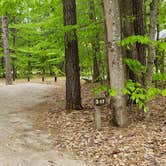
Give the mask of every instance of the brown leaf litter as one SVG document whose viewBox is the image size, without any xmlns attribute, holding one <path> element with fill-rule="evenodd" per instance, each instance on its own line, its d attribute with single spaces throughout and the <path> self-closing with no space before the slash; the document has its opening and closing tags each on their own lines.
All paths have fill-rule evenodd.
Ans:
<svg viewBox="0 0 166 166">
<path fill-rule="evenodd" d="M 166 166 L 166 98 L 162 97 L 150 102 L 151 116 L 149 122 L 145 121 L 143 113 L 142 113 L 136 109 L 133 112 L 129 111 L 131 123 L 127 128 L 119 128 L 111 126 L 110 120 L 111 118 L 111 111 L 106 107 L 103 108 L 102 113 L 102 129 L 98 132 L 94 126 L 94 114 L 92 89 L 94 85 L 90 84 L 83 84 L 82 91 L 82 97 L 84 109 L 83 111 L 77 111 L 69 112 L 65 111 L 65 91 L 63 87 L 56 89 L 55 92 L 51 92 L 49 96 L 47 96 L 47 102 L 30 109 L 39 110 L 37 116 L 35 127 L 46 130 L 54 137 L 55 143 L 55 148 L 61 151 L 67 151 L 74 154 L 78 158 L 87 162 L 87 165 L 118 166 L 162 166 Z"/>
</svg>

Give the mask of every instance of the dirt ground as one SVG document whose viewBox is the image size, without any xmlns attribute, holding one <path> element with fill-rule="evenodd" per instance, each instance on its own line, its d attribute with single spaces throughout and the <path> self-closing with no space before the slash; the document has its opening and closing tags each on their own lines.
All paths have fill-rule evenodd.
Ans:
<svg viewBox="0 0 166 166">
<path fill-rule="evenodd" d="M 102 109 L 102 129 L 98 132 L 94 126 L 94 121 L 93 94 L 91 93 L 94 85 L 90 84 L 82 84 L 82 103 L 85 109 L 81 111 L 66 112 L 65 107 L 65 80 L 60 78 L 56 84 L 50 78 L 45 81 L 47 82 L 41 84 L 40 80 L 37 79 L 28 84 L 23 80 L 19 80 L 16 85 L 8 86 L 0 85 L 0 159 L 0 166 L 80 166 L 84 165 L 89 166 L 166 166 L 166 98 L 160 97 L 156 100 L 149 102 L 151 113 L 150 119 L 147 123 L 144 118 L 144 114 L 136 109 L 129 111 L 130 126 L 122 128 L 113 127 L 110 121 L 112 117 L 110 108 L 105 107 Z"/>
<path fill-rule="evenodd" d="M 72 166 L 74 165 L 79 166 L 83 166 L 86 164 L 82 161 L 75 160 L 70 154 L 59 152 L 54 145 L 54 138 L 51 134 L 46 131 L 38 129 L 34 127 L 35 121 L 37 115 L 37 111 L 41 111 L 35 108 L 36 105 L 40 105 L 41 103 L 45 103 L 47 99 L 47 95 L 52 91 L 56 91 L 59 87 L 59 85 L 55 83 L 50 84 L 49 82 L 45 82 L 47 84 L 35 83 L 36 81 L 29 83 L 24 83 L 23 79 L 14 85 L 9 86 L 5 86 L 3 82 L 1 82 L 0 87 L 0 166 Z M 31 107 L 32 109 L 27 109 Z"/>
<path fill-rule="evenodd" d="M 102 113 L 102 129 L 98 132 L 94 126 L 94 121 L 93 94 L 91 93 L 94 85 L 90 84 L 82 84 L 82 98 L 84 109 L 85 110 L 69 112 L 65 111 L 65 91 L 64 86 L 59 87 L 57 90 L 53 91 L 47 96 L 47 100 L 46 102 L 35 106 L 33 109 L 43 110 L 37 115 L 36 126 L 39 129 L 45 130 L 49 133 L 54 136 L 54 146 L 61 151 L 66 151 L 71 153 L 77 157 L 77 159 L 85 160 L 86 165 L 93 166 L 166 166 L 166 98 L 160 97 L 156 100 L 149 102 L 150 110 L 150 117 L 149 121 L 146 121 L 143 113 L 135 108 L 133 111 L 129 110 L 130 125 L 125 128 L 121 128 L 113 127 L 110 122 L 111 118 L 111 111 L 106 107 L 103 108 Z"/>
</svg>

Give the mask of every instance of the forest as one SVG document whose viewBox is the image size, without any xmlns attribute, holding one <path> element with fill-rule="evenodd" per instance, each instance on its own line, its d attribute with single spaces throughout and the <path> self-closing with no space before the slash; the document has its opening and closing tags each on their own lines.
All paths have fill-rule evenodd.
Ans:
<svg viewBox="0 0 166 166">
<path fill-rule="evenodd" d="M 0 124 L 0 165 L 43 166 L 80 166 L 84 165 L 97 166 L 137 166 L 162 166 L 166 165 L 166 141 L 165 137 L 166 129 L 166 0 L 0 0 L 0 12 L 1 16 L 0 27 Z M 12 163 L 17 157 L 18 161 Z"/>
</svg>

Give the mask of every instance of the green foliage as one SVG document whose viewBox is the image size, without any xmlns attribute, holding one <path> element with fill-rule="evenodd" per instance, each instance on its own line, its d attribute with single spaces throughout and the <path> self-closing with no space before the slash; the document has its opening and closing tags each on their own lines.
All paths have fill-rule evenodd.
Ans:
<svg viewBox="0 0 166 166">
<path fill-rule="evenodd" d="M 166 89 L 163 89 L 161 92 L 162 97 L 163 96 L 166 96 Z"/>
<path fill-rule="evenodd" d="M 155 46 L 159 51 L 165 51 L 166 49 L 166 42 L 165 42 L 161 40 L 157 41 L 153 41 L 147 36 L 143 36 L 138 35 L 134 36 L 130 36 L 126 38 L 123 39 L 120 43 L 121 46 L 126 46 L 129 50 L 134 44 L 139 43 L 144 45 L 148 45 L 151 44 Z"/>
<path fill-rule="evenodd" d="M 162 41 L 162 39 L 160 40 L 155 42 L 154 44 L 158 50 L 158 51 L 163 52 L 161 51 L 166 51 L 166 42 Z"/>
<path fill-rule="evenodd" d="M 145 44 L 143 45 L 148 45 L 153 43 L 149 37 L 147 36 L 143 36 L 137 35 L 135 36 L 130 36 L 126 38 L 123 39 L 120 43 L 121 46 L 127 46 L 127 48 L 131 48 L 129 47 L 136 43 Z"/>
<path fill-rule="evenodd" d="M 161 95 L 166 96 L 166 89 L 162 90 L 157 88 L 152 87 L 148 89 L 146 89 L 139 83 L 131 81 L 133 80 L 128 80 L 125 86 L 122 91 L 124 95 L 129 95 L 131 101 L 136 103 L 139 109 L 144 110 L 145 113 L 147 110 L 147 108 L 146 103 L 150 100 L 157 97 L 159 95 Z"/>
<path fill-rule="evenodd" d="M 139 76 L 146 73 L 146 66 L 142 65 L 138 60 L 129 58 L 125 58 L 124 61 L 125 63 L 134 74 Z"/>
<path fill-rule="evenodd" d="M 159 24 L 161 29 L 165 29 L 166 27 L 166 19 L 165 15 L 166 11 L 166 1 L 162 0 L 163 1 L 159 1 L 159 12 L 160 10 L 158 18 Z"/>
<path fill-rule="evenodd" d="M 93 93 L 96 94 L 98 94 L 102 92 L 107 92 L 110 97 L 113 96 L 111 97 L 116 96 L 116 90 L 110 88 L 109 86 L 105 85 L 100 85 L 98 86 L 93 89 Z"/>
<path fill-rule="evenodd" d="M 166 73 L 155 73 L 153 76 L 153 80 L 156 81 L 162 81 L 160 82 L 165 81 L 166 81 Z"/>
<path fill-rule="evenodd" d="M 80 61 L 81 74 L 85 75 L 92 76 L 91 69 L 93 65 L 93 53 L 94 49 L 91 44 L 96 40 L 96 35 L 98 32 L 98 39 L 100 46 L 100 50 L 97 56 L 97 59 L 100 59 L 103 75 L 106 73 L 104 69 L 106 65 L 105 56 L 104 35 L 103 20 L 102 7 L 100 1 L 94 0 L 95 5 L 95 9 L 96 21 L 92 21 L 89 17 L 90 10 L 89 6 L 89 2 L 86 0 L 77 1 L 77 25 L 63 26 L 63 4 L 61 0 L 0 0 L 0 11 L 1 15 L 4 14 L 8 14 L 9 20 L 9 38 L 10 48 L 12 51 L 15 49 L 13 45 L 13 38 L 14 36 L 13 29 L 16 29 L 17 33 L 17 44 L 16 53 L 12 53 L 12 57 L 16 57 L 17 71 L 23 75 L 28 66 L 28 62 L 31 61 L 32 71 L 39 72 L 43 69 L 49 74 L 49 69 L 57 71 L 54 73 L 61 73 L 57 75 L 64 75 L 64 65 L 62 68 L 61 65 L 65 58 L 64 54 L 65 50 L 64 45 L 64 36 L 65 32 L 77 31 Z M 1 44 L 0 51 L 0 55 L 3 55 L 3 49 Z M 16 17 L 16 23 L 13 18 L 13 17 Z"/>
</svg>

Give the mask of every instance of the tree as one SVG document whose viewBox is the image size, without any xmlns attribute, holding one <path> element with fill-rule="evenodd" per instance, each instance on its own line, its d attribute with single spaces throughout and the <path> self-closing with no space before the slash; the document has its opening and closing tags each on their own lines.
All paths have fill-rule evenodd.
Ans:
<svg viewBox="0 0 166 166">
<path fill-rule="evenodd" d="M 158 0 L 152 0 L 151 4 L 150 5 L 150 25 L 149 29 L 150 39 L 153 41 L 155 41 L 156 37 L 157 22 L 158 6 Z M 149 46 L 147 66 L 146 81 L 145 80 L 147 88 L 150 88 L 152 82 L 153 72 L 154 63 L 156 51 L 155 46 L 152 44 L 149 45 Z"/>
<path fill-rule="evenodd" d="M 107 45 L 108 43 L 107 32 L 107 28 L 106 21 L 104 18 L 104 40 L 105 46 L 106 60 L 106 77 L 108 78 L 106 78 L 108 85 L 110 81 L 110 78 L 109 67 L 109 63 L 108 60 L 109 58 L 108 51 L 109 53 Z M 105 15 L 104 6 L 103 0 L 101 0 L 103 15 L 105 19 Z"/>
<path fill-rule="evenodd" d="M 12 84 L 11 73 L 10 60 L 10 56 L 9 41 L 8 26 L 8 17 L 6 16 L 2 16 L 2 27 L 3 31 L 4 47 L 5 60 L 6 74 L 6 85 L 10 85 Z"/>
<path fill-rule="evenodd" d="M 93 56 L 93 81 L 95 82 L 99 81 L 100 77 L 100 73 L 99 60 L 100 49 L 99 38 L 99 33 L 97 27 L 95 29 L 94 37 L 92 39 Z M 96 16 L 95 5 L 94 0 L 89 0 L 89 14 L 90 20 L 92 20 L 95 24 L 97 20 L 96 21 Z"/>
<path fill-rule="evenodd" d="M 127 38 L 125 37 L 133 36 L 134 34 L 134 29 L 133 12 L 133 0 L 120 0 L 120 6 L 121 22 L 121 27 L 122 39 Z M 123 54 L 125 57 L 126 58 L 130 58 L 134 59 L 136 58 L 135 51 L 136 53 L 135 49 L 136 51 L 136 46 L 132 46 L 134 47 L 130 49 L 125 48 L 124 46 L 123 50 L 122 48 Z M 128 79 L 137 80 L 137 79 L 133 72 L 126 66 L 126 79 Z"/>
<path fill-rule="evenodd" d="M 66 66 L 65 64 L 66 70 L 66 109 L 69 110 L 74 110 L 72 109 L 78 110 L 82 109 L 81 101 L 80 82 L 79 63 L 78 48 L 78 44 L 76 31 L 73 27 L 71 31 L 65 32 L 65 39 L 64 37 L 65 43 L 65 54 Z M 64 22 L 64 26 L 67 26 L 76 25 L 76 4 L 75 0 L 63 0 L 63 6 Z"/>
<path fill-rule="evenodd" d="M 110 84 L 111 88 L 116 90 L 117 92 L 116 96 L 113 99 L 112 105 L 113 105 L 114 118 L 117 125 L 122 127 L 126 125 L 128 123 L 127 114 L 125 99 L 122 93 L 122 90 L 124 86 L 124 72 L 122 56 L 122 51 L 120 45 L 119 47 L 119 43 L 121 39 L 121 31 L 120 16 L 119 1 L 115 0 L 105 0 L 104 3 L 104 7 L 106 19 L 107 33 L 108 42 L 109 60 L 109 62 Z"/>
<path fill-rule="evenodd" d="M 144 0 L 133 0 L 133 8 L 134 24 L 134 29 L 135 35 L 140 35 L 144 36 L 146 32 L 145 18 L 144 7 Z M 146 65 L 146 57 L 145 46 L 139 43 L 137 43 L 136 46 L 136 58 L 142 63 L 140 64 Z"/>
<path fill-rule="evenodd" d="M 13 54 L 14 52 L 14 57 L 11 59 L 13 59 L 12 70 L 13 74 L 12 72 L 13 78 L 13 80 L 14 82 L 17 76 L 16 62 L 17 58 L 16 60 L 16 55 L 17 41 L 17 32 L 16 28 L 14 28 L 12 29 L 13 35 L 13 45 L 14 49 Z M 16 24 L 17 21 L 16 16 L 13 18 L 13 22 Z"/>
</svg>

